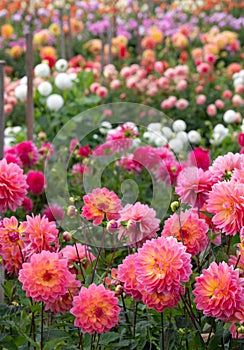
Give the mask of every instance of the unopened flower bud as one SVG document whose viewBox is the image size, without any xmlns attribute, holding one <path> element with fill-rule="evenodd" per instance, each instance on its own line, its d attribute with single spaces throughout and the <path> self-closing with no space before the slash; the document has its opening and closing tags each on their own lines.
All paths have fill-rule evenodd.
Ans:
<svg viewBox="0 0 244 350">
<path fill-rule="evenodd" d="M 74 205 L 70 205 L 67 209 L 67 215 L 71 218 L 75 217 L 76 211 L 77 211 Z"/>
<path fill-rule="evenodd" d="M 63 239 L 67 242 L 70 242 L 72 238 L 72 234 L 70 232 L 66 231 L 64 231 L 62 237 L 63 235 Z"/>
<path fill-rule="evenodd" d="M 179 208 L 179 202 L 177 201 L 173 201 L 175 202 L 172 202 L 170 206 L 173 213 L 174 212 Z"/>
<path fill-rule="evenodd" d="M 109 233 L 113 233 L 117 231 L 115 230 L 117 230 L 119 225 L 118 224 L 115 220 L 110 220 L 107 224 L 106 228 Z"/>
<path fill-rule="evenodd" d="M 117 296 L 122 295 L 123 291 L 123 286 L 119 285 L 118 284 L 115 288 L 115 295 Z"/>
</svg>

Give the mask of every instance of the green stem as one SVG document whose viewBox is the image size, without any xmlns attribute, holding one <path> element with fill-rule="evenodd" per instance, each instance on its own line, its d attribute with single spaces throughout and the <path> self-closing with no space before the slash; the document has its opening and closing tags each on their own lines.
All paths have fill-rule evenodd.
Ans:
<svg viewBox="0 0 244 350">
<path fill-rule="evenodd" d="M 138 302 L 136 302 L 134 311 L 133 326 L 133 339 L 135 338 L 136 328 L 137 314 Z"/>
<path fill-rule="evenodd" d="M 163 312 L 161 312 L 161 344 L 162 342 L 161 350 L 165 350 L 164 341 L 164 319 Z"/>
<path fill-rule="evenodd" d="M 40 346 L 40 350 L 43 350 L 43 339 L 44 323 L 44 302 L 42 302 L 41 309 L 41 333 Z"/>
</svg>

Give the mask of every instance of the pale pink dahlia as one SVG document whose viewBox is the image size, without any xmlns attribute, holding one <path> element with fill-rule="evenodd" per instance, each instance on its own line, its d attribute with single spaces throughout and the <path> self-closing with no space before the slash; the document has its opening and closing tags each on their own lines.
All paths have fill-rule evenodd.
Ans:
<svg viewBox="0 0 244 350">
<path fill-rule="evenodd" d="M 88 246 L 77 243 L 76 246 L 66 245 L 60 252 L 64 258 L 66 258 L 68 261 L 69 268 L 72 273 L 78 273 L 77 269 L 75 268 L 74 264 L 79 264 L 80 262 L 85 269 L 91 264 L 94 259 L 95 261 L 95 256 L 89 251 L 89 247 Z"/>
<path fill-rule="evenodd" d="M 69 311 L 76 317 L 75 320 L 74 325 L 81 328 L 83 333 L 88 333 L 92 334 L 95 332 L 99 333 L 99 334 L 107 332 L 118 323 L 118 319 L 120 311 L 120 307 L 118 305 L 118 299 L 113 291 L 107 290 L 103 285 L 99 285 L 91 284 L 88 288 L 84 287 L 81 288 L 79 295 L 74 297 L 73 304 L 73 308 Z"/>
<path fill-rule="evenodd" d="M 23 240 L 25 244 L 25 248 L 24 250 L 28 257 L 29 256 L 34 253 L 39 253 L 43 250 L 56 251 L 59 247 L 58 234 L 59 232 L 54 221 L 50 222 L 45 216 L 41 217 L 39 213 L 38 215 L 26 216 L 26 221 L 21 224 L 21 227 L 23 231 Z"/>
<path fill-rule="evenodd" d="M 239 277 L 239 270 L 234 270 L 233 266 L 228 266 L 227 263 L 223 262 L 218 265 L 216 262 L 212 262 L 208 269 L 204 269 L 202 275 L 196 278 L 196 284 L 193 292 L 197 309 L 202 310 L 205 315 L 214 317 L 226 322 L 232 321 L 236 311 L 243 302 L 244 298 L 244 280 Z"/>
<path fill-rule="evenodd" d="M 156 214 L 155 210 L 151 208 L 147 205 L 141 204 L 139 201 L 134 204 L 128 204 L 119 212 L 120 216 L 121 229 L 120 230 L 119 239 L 124 237 L 128 237 L 129 242 L 133 244 L 138 242 L 142 242 L 143 240 L 155 237 L 156 233 L 159 229 L 160 220 L 156 218 Z"/>
<path fill-rule="evenodd" d="M 201 168 L 193 167 L 187 167 L 182 170 L 178 176 L 177 181 L 175 192 L 179 195 L 182 202 L 201 208 L 205 202 L 208 196 L 208 193 L 211 189 L 213 183 L 209 175 L 208 171 L 204 172 Z"/>
<path fill-rule="evenodd" d="M 22 289 L 26 291 L 26 296 L 33 298 L 34 301 L 42 301 L 46 302 L 53 303 L 68 292 L 68 289 L 75 279 L 75 275 L 71 274 L 68 269 L 67 264 L 67 260 L 60 258 L 58 253 L 54 253 L 47 251 L 43 250 L 40 254 L 33 254 L 31 257 L 29 262 L 23 264 L 22 268 L 19 273 L 19 281 L 23 283 Z"/>
<path fill-rule="evenodd" d="M 232 181 L 222 181 L 214 185 L 211 192 L 209 193 L 209 197 L 207 203 L 207 210 L 215 215 L 212 219 L 215 226 L 219 229 L 223 231 L 228 235 L 234 235 L 238 233 L 244 225 L 244 184 Z"/>
<path fill-rule="evenodd" d="M 6 159 L 2 159 L 0 162 L 0 212 L 5 212 L 9 209 L 15 212 L 17 208 L 21 206 L 27 192 L 28 186 L 26 180 L 26 175 L 23 174 L 23 170 L 16 164 L 12 163 L 7 163 Z"/>
<path fill-rule="evenodd" d="M 23 250 L 24 244 L 21 238 L 22 231 L 18 221 L 13 215 L 11 218 L 4 218 L 1 223 L 0 232 L 0 254 L 2 258 L 4 268 L 9 274 L 13 273 L 13 274 L 17 275 L 21 266 L 23 262 Z"/>
<path fill-rule="evenodd" d="M 216 182 L 230 179 L 234 170 L 243 168 L 244 158 L 244 154 L 240 154 L 238 153 L 234 154 L 230 152 L 229 152 L 223 156 L 219 156 L 214 160 L 212 164 L 209 168 L 210 174 L 213 180 Z"/>
<path fill-rule="evenodd" d="M 117 279 L 123 283 L 123 287 L 126 294 L 133 297 L 136 301 L 142 300 L 141 299 L 141 294 L 139 290 L 138 291 L 139 283 L 136 278 L 135 269 L 135 261 L 137 254 L 137 253 L 129 255 L 128 255 L 118 267 L 118 272 Z"/>
<path fill-rule="evenodd" d="M 193 209 L 191 209 L 179 214 L 175 213 L 169 218 L 165 221 L 163 230 L 161 234 L 165 237 L 173 236 L 177 238 L 177 240 L 182 242 L 186 247 L 186 252 L 194 256 L 205 250 L 209 242 L 207 233 L 209 228 L 204 219 L 199 218 L 197 211 Z"/>
<path fill-rule="evenodd" d="M 90 193 L 89 193 L 83 197 L 84 203 L 85 204 L 82 208 L 82 216 L 88 220 L 92 220 L 94 225 L 100 225 L 104 219 L 105 215 L 108 220 L 115 220 L 119 218 L 119 213 L 118 213 L 121 208 L 121 201 L 116 194 L 112 191 L 110 191 L 106 188 L 96 188 Z"/>
<path fill-rule="evenodd" d="M 175 293 L 180 290 L 182 282 L 187 282 L 192 271 L 191 259 L 191 255 L 186 252 L 186 248 L 182 243 L 177 241 L 174 237 L 160 237 L 156 239 L 149 240 L 144 244 L 142 248 L 139 248 L 135 263 L 136 270 L 135 271 L 138 282 L 143 285 L 146 291 L 151 294 L 156 292 L 164 294 Z"/>
</svg>

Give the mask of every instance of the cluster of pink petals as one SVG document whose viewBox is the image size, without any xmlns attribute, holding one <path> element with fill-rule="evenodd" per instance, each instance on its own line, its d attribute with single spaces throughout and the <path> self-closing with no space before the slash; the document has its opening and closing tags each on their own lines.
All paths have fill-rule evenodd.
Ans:
<svg viewBox="0 0 244 350">
<path fill-rule="evenodd" d="M 222 181 L 226 179 L 228 180 L 232 175 L 233 171 L 236 169 L 241 169 L 243 168 L 244 160 L 244 154 L 240 154 L 238 153 L 234 154 L 230 152 L 227 153 L 227 154 L 223 156 L 219 156 L 214 160 L 212 164 L 209 168 L 210 174 L 214 181 L 215 182 Z"/>
<path fill-rule="evenodd" d="M 62 221 L 64 218 L 64 210 L 57 204 L 52 204 L 48 205 L 45 205 L 43 210 L 42 211 L 42 216 L 46 216 L 47 217 L 49 221 Z"/>
<path fill-rule="evenodd" d="M 36 170 L 30 170 L 27 174 L 27 183 L 29 187 L 29 191 L 31 191 L 34 195 L 38 195 L 42 193 L 44 188 L 45 182 L 45 178 L 43 172 Z"/>
<path fill-rule="evenodd" d="M 216 227 L 224 232 L 228 235 L 234 235 L 238 233 L 244 225 L 244 183 L 242 183 L 231 181 L 223 181 L 217 183 L 213 185 L 211 192 L 209 192 L 209 197 L 207 201 L 207 210 L 214 215 L 212 219 L 213 222 Z"/>
<path fill-rule="evenodd" d="M 142 298 L 143 303 L 150 309 L 154 308 L 155 310 L 159 312 L 163 312 L 166 308 L 172 308 L 176 306 L 179 303 L 181 294 L 184 294 L 184 290 L 183 287 L 180 287 L 180 290 L 176 292 L 162 293 L 155 292 L 153 293 L 149 293 L 141 284 L 139 287 L 139 291 L 141 292 Z"/>
<path fill-rule="evenodd" d="M 148 293 L 161 293 L 165 295 L 172 293 L 176 293 L 180 291 L 182 282 L 187 282 L 192 272 L 191 255 L 186 252 L 186 248 L 182 243 L 177 241 L 174 237 L 158 237 L 160 238 L 149 240 L 145 243 L 142 248 L 139 248 L 135 264 L 135 272 L 138 281 Z"/>
<path fill-rule="evenodd" d="M 82 216 L 88 220 L 92 220 L 94 225 L 100 225 L 106 216 L 106 220 L 117 220 L 119 217 L 119 211 L 122 207 L 121 205 L 121 201 L 116 194 L 112 191 L 110 191 L 106 188 L 96 188 L 90 193 L 89 193 L 83 197 L 84 202 L 84 206 L 82 208 Z"/>
<path fill-rule="evenodd" d="M 27 193 L 28 185 L 26 181 L 26 175 L 23 174 L 23 170 L 16 164 L 12 163 L 7 163 L 6 159 L 2 159 L 0 162 L 0 212 L 5 212 L 9 209 L 15 212 L 17 208 L 21 206 L 24 199 Z"/>
<path fill-rule="evenodd" d="M 155 237 L 156 233 L 159 229 L 160 220 L 156 218 L 156 214 L 155 210 L 151 208 L 147 205 L 141 204 L 139 201 L 134 204 L 128 204 L 119 212 L 120 216 L 119 223 L 120 221 L 121 226 L 120 228 L 119 239 L 126 238 L 128 237 L 128 241 L 132 244 L 140 242 L 142 243 L 145 239 L 149 239 Z"/>
<path fill-rule="evenodd" d="M 68 266 L 71 272 L 74 273 L 78 273 L 77 269 L 75 268 L 74 264 L 78 264 L 81 263 L 82 267 L 86 269 L 92 262 L 94 259 L 95 261 L 95 257 L 89 250 L 90 248 L 85 245 L 83 245 L 77 242 L 76 246 L 68 245 L 65 246 L 60 252 L 61 255 L 68 260 Z"/>
<path fill-rule="evenodd" d="M 72 310 L 71 308 L 70 312 L 76 317 L 75 320 L 74 325 L 80 328 L 83 333 L 88 333 L 92 334 L 96 332 L 99 334 L 107 332 L 116 325 L 117 325 L 120 311 L 120 307 L 118 305 L 118 299 L 113 291 L 108 290 L 102 285 L 98 285 L 98 286 L 93 283 L 88 288 L 82 287 L 79 293 L 79 295 L 74 297 Z"/>
<path fill-rule="evenodd" d="M 40 214 L 34 216 L 32 213 L 32 216 L 27 215 L 26 220 L 21 224 L 23 231 L 23 239 L 25 246 L 24 251 L 28 257 L 34 253 L 41 253 L 43 249 L 51 252 L 56 251 L 59 247 L 58 233 L 60 233 L 56 227 L 56 223 L 52 221 L 49 221 L 47 217 L 43 216 L 42 218 Z"/>
<path fill-rule="evenodd" d="M 175 191 L 180 197 L 181 201 L 196 207 L 201 208 L 207 200 L 209 191 L 212 189 L 213 182 L 208 171 L 204 171 L 200 168 L 190 166 L 183 169 L 178 176 Z"/>
<path fill-rule="evenodd" d="M 27 168 L 29 168 L 31 167 L 38 162 L 39 158 L 38 150 L 35 144 L 31 141 L 24 141 L 15 146 L 15 152 L 22 162 L 23 166 Z"/>
<path fill-rule="evenodd" d="M 4 218 L 1 223 L 0 230 L 0 254 L 2 258 L 4 268 L 9 274 L 13 273 L 13 274 L 17 275 L 22 264 L 22 257 L 21 252 L 24 246 L 21 236 L 22 231 L 18 221 L 13 215 L 11 218 Z"/>
<path fill-rule="evenodd" d="M 126 294 L 133 297 L 136 301 L 140 301 L 142 296 L 139 290 L 139 285 L 140 285 L 137 279 L 135 272 L 135 266 L 136 258 L 138 254 L 137 253 L 128 255 L 118 267 L 118 272 L 117 279 L 123 283 L 123 288 Z"/>
<path fill-rule="evenodd" d="M 55 301 L 51 302 L 47 302 L 46 301 L 45 310 L 50 310 L 54 313 L 64 313 L 69 310 L 71 309 L 74 296 L 78 295 L 79 292 L 80 282 L 72 277 L 67 288 L 67 290 L 65 294 L 59 296 Z"/>
<path fill-rule="evenodd" d="M 205 315 L 214 317 L 226 322 L 231 322 L 234 318 L 235 314 L 244 301 L 244 279 L 240 278 L 238 270 L 234 270 L 233 266 L 228 266 L 227 263 L 223 262 L 218 265 L 216 262 L 212 262 L 208 269 L 204 269 L 202 274 L 198 277 L 196 277 L 196 284 L 193 292 L 197 309 L 202 310 Z"/>
<path fill-rule="evenodd" d="M 26 291 L 26 296 L 33 298 L 34 301 L 41 301 L 49 303 L 56 303 L 59 298 L 67 293 L 70 286 L 74 287 L 74 286 L 78 287 L 80 284 L 75 282 L 75 275 L 69 272 L 67 265 L 67 259 L 61 259 L 58 253 L 42 250 L 42 252 L 38 254 L 33 254 L 30 259 L 30 261 L 23 264 L 18 277 L 19 281 L 22 282 L 22 289 Z"/>
<path fill-rule="evenodd" d="M 134 156 L 133 154 L 129 154 L 125 156 L 122 156 L 120 160 L 117 162 L 116 163 L 117 166 L 122 168 L 123 169 L 130 172 L 140 173 L 142 169 L 142 165 L 135 160 L 134 161 Z"/>
<path fill-rule="evenodd" d="M 205 250 L 209 242 L 207 233 L 209 228 L 205 221 L 206 220 L 201 219 L 195 209 L 190 209 L 180 213 L 181 214 L 175 213 L 169 218 L 165 221 L 163 230 L 161 234 L 165 237 L 175 236 L 177 240 L 182 242 L 186 247 L 186 252 L 194 256 Z"/>
</svg>

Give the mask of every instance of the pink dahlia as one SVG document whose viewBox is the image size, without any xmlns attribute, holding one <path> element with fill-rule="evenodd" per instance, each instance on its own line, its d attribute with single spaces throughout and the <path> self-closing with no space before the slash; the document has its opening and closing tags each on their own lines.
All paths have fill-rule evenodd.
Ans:
<svg viewBox="0 0 244 350">
<path fill-rule="evenodd" d="M 142 165 L 138 163 L 138 162 L 134 160 L 134 156 L 133 154 L 129 154 L 125 156 L 122 156 L 120 160 L 117 162 L 116 163 L 117 166 L 120 167 L 125 170 L 131 172 L 140 173 L 142 169 Z"/>
<path fill-rule="evenodd" d="M 73 265 L 75 264 L 79 264 L 80 262 L 85 269 L 91 264 L 94 259 L 95 261 L 95 256 L 89 251 L 89 247 L 88 247 L 79 243 L 75 245 L 77 246 L 66 245 L 60 252 L 64 258 L 68 259 L 68 264 L 69 268 L 72 273 L 77 273 L 79 272 L 75 266 Z"/>
<path fill-rule="evenodd" d="M 25 244 L 24 250 L 28 257 L 34 253 L 39 253 L 43 250 L 47 250 L 52 252 L 57 250 L 59 248 L 58 235 L 59 232 L 56 226 L 55 222 L 50 222 L 45 216 L 41 217 L 40 213 L 36 216 L 32 215 L 32 216 L 27 215 L 27 221 L 22 222 L 21 227 L 23 230 L 23 240 Z"/>
<path fill-rule="evenodd" d="M 20 143 L 15 147 L 15 148 L 17 156 L 19 157 L 23 164 L 23 166 L 28 168 L 32 166 L 37 163 L 39 159 L 38 150 L 34 143 L 31 141 L 24 141 Z"/>
<path fill-rule="evenodd" d="M 148 146 L 144 146 L 138 147 L 134 153 L 134 161 L 138 162 L 139 164 L 149 170 L 150 170 L 156 167 L 161 163 L 162 159 L 155 148 L 149 145 Z"/>
<path fill-rule="evenodd" d="M 57 312 L 64 313 L 72 308 L 73 297 L 79 294 L 79 288 L 81 284 L 81 282 L 75 279 L 73 274 L 71 279 L 70 277 L 70 281 L 67 290 L 68 291 L 64 294 L 59 296 L 55 301 L 51 302 L 46 302 L 45 310 L 50 310 L 54 313 L 59 313 Z"/>
<path fill-rule="evenodd" d="M 27 213 L 31 212 L 33 208 L 34 205 L 32 200 L 28 197 L 25 197 L 22 203 L 22 206 Z"/>
<path fill-rule="evenodd" d="M 49 221 L 62 221 L 64 218 L 64 210 L 57 204 L 51 204 L 49 205 L 45 205 L 44 209 L 42 211 L 42 216 L 46 216 L 47 217 Z"/>
<path fill-rule="evenodd" d="M 216 183 L 213 187 L 212 190 L 209 194 L 209 197 L 207 203 L 207 210 L 215 215 L 212 219 L 215 226 L 220 230 L 224 231 L 228 235 L 234 235 L 238 233 L 244 225 L 244 184 L 232 181 L 224 181 Z"/>
<path fill-rule="evenodd" d="M 215 183 L 216 182 L 230 179 L 234 170 L 243 168 L 244 158 L 244 154 L 240 154 L 238 153 L 234 154 L 230 152 L 227 153 L 227 154 L 223 156 L 219 156 L 214 160 L 212 164 L 209 168 L 210 174 Z"/>
<path fill-rule="evenodd" d="M 96 188 L 90 193 L 89 193 L 83 197 L 84 203 L 85 204 L 82 208 L 82 216 L 88 220 L 92 220 L 95 226 L 100 225 L 104 219 L 105 216 L 107 220 L 115 220 L 119 218 L 119 213 L 118 213 L 121 208 L 121 201 L 116 194 L 112 191 L 110 191 L 106 188 Z"/>
<path fill-rule="evenodd" d="M 34 195 L 38 195 L 42 193 L 44 188 L 45 182 L 45 180 L 43 172 L 36 170 L 30 170 L 27 174 L 27 183 L 29 186 L 29 191 L 31 191 Z"/>
<path fill-rule="evenodd" d="M 138 282 L 143 285 L 144 289 L 149 293 L 160 293 L 164 294 L 175 293 L 180 290 L 182 282 L 187 282 L 192 271 L 191 259 L 191 255 L 186 252 L 186 248 L 182 243 L 177 241 L 174 237 L 160 237 L 156 239 L 149 240 L 144 244 L 142 248 L 139 248 L 135 264 L 136 267 L 135 272 Z"/>
<path fill-rule="evenodd" d="M 141 204 L 139 201 L 134 204 L 128 204 L 119 212 L 120 216 L 121 229 L 120 230 L 119 239 L 126 237 L 128 237 L 130 243 L 135 244 L 133 243 L 141 242 L 146 239 L 152 238 L 156 236 L 156 233 L 159 229 L 160 220 L 156 218 L 156 214 L 155 210 L 146 205 Z"/>
<path fill-rule="evenodd" d="M 182 202 L 201 208 L 205 202 L 208 197 L 208 194 L 211 189 L 213 183 L 209 175 L 208 171 L 204 172 L 201 168 L 193 167 L 187 167 L 182 170 L 178 176 L 177 180 L 177 184 L 175 190 L 175 192 L 179 195 Z"/>
<path fill-rule="evenodd" d="M 91 284 L 88 288 L 84 287 L 81 288 L 79 295 L 74 297 L 73 304 L 73 308 L 69 311 L 76 317 L 75 320 L 74 325 L 81 328 L 83 333 L 88 333 L 92 334 L 95 332 L 99 333 L 99 334 L 107 332 L 118 323 L 118 319 L 120 311 L 120 307 L 118 305 L 118 299 L 113 291 L 108 290 L 107 291 L 103 285 L 99 285 Z"/>
<path fill-rule="evenodd" d="M 189 154 L 188 159 L 189 163 L 193 166 L 198 166 L 196 167 L 200 168 L 205 171 L 209 168 L 211 161 L 210 157 L 209 156 L 209 151 L 211 150 L 205 150 L 200 147 L 196 148 Z"/>
<path fill-rule="evenodd" d="M 180 293 L 184 295 L 184 290 L 181 286 L 180 291 L 169 293 L 163 294 L 165 293 L 159 293 L 155 292 L 153 293 L 149 293 L 144 289 L 142 285 L 140 285 L 141 298 L 144 304 L 150 309 L 154 308 L 155 310 L 159 312 L 163 312 L 167 307 L 171 308 L 175 307 L 178 303 L 180 299 Z"/>
<path fill-rule="evenodd" d="M 197 211 L 193 209 L 191 209 L 179 214 L 175 213 L 169 218 L 165 221 L 164 228 L 161 234 L 165 237 L 173 236 L 177 238 L 177 240 L 182 242 L 186 247 L 186 252 L 194 256 L 205 250 L 209 242 L 208 235 L 207 235 L 209 227 L 203 219 L 199 218 Z"/>
<path fill-rule="evenodd" d="M 26 175 L 23 174 L 23 171 L 17 164 L 11 163 L 8 164 L 6 160 L 3 158 L 0 162 L 0 212 L 5 212 L 9 209 L 15 211 L 22 203 L 27 193 L 28 186 L 26 180 Z"/>
<path fill-rule="evenodd" d="M 234 270 L 233 266 L 228 266 L 227 263 L 223 262 L 218 265 L 214 262 L 212 262 L 208 269 L 204 269 L 202 274 L 198 277 L 196 277 L 196 284 L 193 292 L 197 309 L 202 310 L 205 315 L 214 317 L 226 322 L 230 322 L 233 318 L 236 311 L 243 302 L 244 298 L 244 280 L 239 277 L 239 270 Z"/>
<path fill-rule="evenodd" d="M 133 297 L 136 301 L 142 300 L 141 299 L 141 294 L 139 290 L 138 291 L 139 283 L 136 278 L 135 269 L 135 261 L 137 254 L 138 253 L 134 254 L 128 255 L 118 267 L 118 274 L 117 279 L 123 283 L 123 287 L 126 294 Z"/>
<path fill-rule="evenodd" d="M 23 260 L 23 254 L 22 249 L 23 251 L 24 244 L 21 238 L 22 231 L 18 221 L 13 215 L 11 218 L 4 218 L 1 223 L 0 232 L 0 254 L 3 260 L 3 264 L 4 268 L 9 274 L 13 273 L 13 274 L 17 275 L 22 264 Z"/>
<path fill-rule="evenodd" d="M 22 289 L 26 291 L 26 296 L 33 298 L 34 301 L 42 301 L 46 302 L 53 303 L 58 300 L 61 296 L 65 295 L 68 291 L 69 286 L 73 284 L 75 279 L 75 275 L 71 274 L 68 269 L 67 264 L 67 260 L 60 258 L 58 253 L 51 252 L 43 250 L 41 253 L 32 255 L 29 262 L 23 264 L 21 269 L 19 273 L 19 281 L 23 283 Z"/>
</svg>

